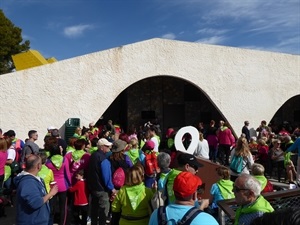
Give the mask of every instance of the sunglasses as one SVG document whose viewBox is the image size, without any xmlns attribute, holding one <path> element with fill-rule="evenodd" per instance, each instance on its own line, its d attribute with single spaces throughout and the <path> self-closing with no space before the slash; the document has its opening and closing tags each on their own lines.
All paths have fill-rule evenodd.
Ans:
<svg viewBox="0 0 300 225">
<path fill-rule="evenodd" d="M 239 192 L 244 190 L 248 190 L 250 189 L 238 188 L 237 186 L 233 186 L 233 187 L 232 191 L 235 192 Z"/>
</svg>

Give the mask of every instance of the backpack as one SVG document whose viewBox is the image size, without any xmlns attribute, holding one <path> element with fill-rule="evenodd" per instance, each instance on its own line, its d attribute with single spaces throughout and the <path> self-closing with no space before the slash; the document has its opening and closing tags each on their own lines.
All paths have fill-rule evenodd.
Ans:
<svg viewBox="0 0 300 225">
<path fill-rule="evenodd" d="M 145 174 L 148 176 L 152 176 L 158 173 L 160 169 L 159 168 L 157 162 L 157 157 L 156 152 L 152 151 L 149 153 L 145 153 Z"/>
<path fill-rule="evenodd" d="M 112 182 L 115 188 L 120 188 L 124 185 L 125 181 L 125 173 L 122 167 L 118 167 L 120 168 L 117 168 L 113 174 L 112 178 Z"/>
<path fill-rule="evenodd" d="M 230 164 L 230 168 L 234 173 L 239 174 L 241 173 L 246 166 L 247 164 L 243 167 L 243 163 L 244 159 L 243 156 L 238 156 L 234 154 L 234 155 L 232 159 Z"/>
<path fill-rule="evenodd" d="M 195 207 L 193 207 L 187 211 L 184 215 L 181 220 L 177 221 L 176 221 L 173 219 L 168 220 L 166 216 L 166 206 L 160 206 L 157 213 L 158 221 L 158 225 L 167 225 L 169 221 L 171 221 L 176 225 L 190 225 L 191 223 L 202 211 L 198 209 Z"/>
</svg>

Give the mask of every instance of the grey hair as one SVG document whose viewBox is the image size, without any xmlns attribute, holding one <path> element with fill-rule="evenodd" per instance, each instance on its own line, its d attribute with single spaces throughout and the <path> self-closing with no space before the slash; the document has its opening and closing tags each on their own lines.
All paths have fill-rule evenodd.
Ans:
<svg viewBox="0 0 300 225">
<path fill-rule="evenodd" d="M 157 162 L 160 169 L 163 170 L 169 168 L 170 162 L 171 164 L 171 159 L 170 155 L 164 152 L 161 152 L 157 157 Z"/>
<path fill-rule="evenodd" d="M 261 185 L 259 181 L 257 179 L 250 175 L 246 174 L 242 174 L 241 177 L 242 175 L 245 179 L 244 186 L 245 189 L 249 189 L 250 190 L 254 193 L 255 197 L 258 197 L 260 195 L 261 191 Z"/>
<path fill-rule="evenodd" d="M 263 166 L 263 165 L 256 163 L 254 163 L 251 168 L 252 174 L 255 175 L 264 175 L 265 169 Z"/>
</svg>

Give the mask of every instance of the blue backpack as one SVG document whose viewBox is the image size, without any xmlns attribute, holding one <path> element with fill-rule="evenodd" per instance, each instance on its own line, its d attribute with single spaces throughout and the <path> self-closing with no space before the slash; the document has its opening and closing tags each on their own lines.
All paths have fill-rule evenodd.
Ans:
<svg viewBox="0 0 300 225">
<path fill-rule="evenodd" d="M 238 156 L 234 154 L 233 158 L 232 159 L 230 164 L 230 168 L 234 173 L 239 174 L 241 173 L 246 166 L 247 164 L 243 167 L 243 164 L 244 160 L 243 156 Z"/>
</svg>

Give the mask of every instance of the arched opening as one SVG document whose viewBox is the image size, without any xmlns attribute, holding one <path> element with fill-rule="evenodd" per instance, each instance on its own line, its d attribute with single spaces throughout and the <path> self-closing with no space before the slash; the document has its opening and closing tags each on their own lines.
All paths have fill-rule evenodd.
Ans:
<svg viewBox="0 0 300 225">
<path fill-rule="evenodd" d="M 187 81 L 169 76 L 157 76 L 159 77 L 147 78 L 133 84 L 123 91 L 115 100 L 104 113 L 96 124 L 106 123 L 107 120 L 112 119 L 114 124 L 119 124 L 126 132 L 129 127 L 133 125 L 137 128 L 145 123 L 157 119 L 161 129 L 163 135 L 169 126 L 176 129 L 188 125 L 192 125 L 197 126 L 199 122 L 203 122 L 205 125 L 209 125 L 210 120 L 215 120 L 217 125 L 219 120 L 224 120 L 224 116 L 219 111 L 203 91 L 198 88 L 198 87 Z"/>
<path fill-rule="evenodd" d="M 276 133 L 277 133 L 281 130 L 282 126 L 286 126 L 289 132 L 292 132 L 295 127 L 300 125 L 300 95 L 296 95 L 285 102 L 277 111 L 273 117 L 270 122 L 272 127 L 272 131 Z"/>
</svg>

